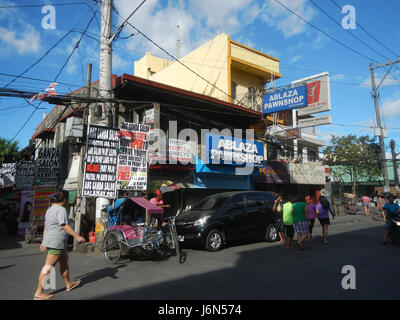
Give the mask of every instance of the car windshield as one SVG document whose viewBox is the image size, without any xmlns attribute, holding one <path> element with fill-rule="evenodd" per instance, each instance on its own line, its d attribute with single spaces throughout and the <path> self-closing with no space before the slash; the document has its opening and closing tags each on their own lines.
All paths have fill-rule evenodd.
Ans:
<svg viewBox="0 0 400 320">
<path fill-rule="evenodd" d="M 211 197 L 203 200 L 196 204 L 191 210 L 196 211 L 207 211 L 216 210 L 222 207 L 223 205 L 230 197 Z"/>
</svg>

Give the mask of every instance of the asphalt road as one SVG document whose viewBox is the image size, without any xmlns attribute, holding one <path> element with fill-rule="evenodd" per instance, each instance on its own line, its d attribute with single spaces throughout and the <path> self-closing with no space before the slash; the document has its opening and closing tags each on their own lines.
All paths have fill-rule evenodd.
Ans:
<svg viewBox="0 0 400 320">
<path fill-rule="evenodd" d="M 337 217 L 332 223 L 329 230 L 330 245 L 323 244 L 319 222 L 314 229 L 314 238 L 311 244 L 306 244 L 306 250 L 288 249 L 278 243 L 268 243 L 251 241 L 233 244 L 219 252 L 213 253 L 186 247 L 187 261 L 180 265 L 175 256 L 164 260 L 157 259 L 147 260 L 125 260 L 116 265 L 107 264 L 103 256 L 97 253 L 84 254 L 70 253 L 69 260 L 71 279 L 82 279 L 81 286 L 69 292 L 65 292 L 65 284 L 57 273 L 57 289 L 48 291 L 55 294 L 54 300 L 122 299 L 169 300 L 214 300 L 219 299 L 236 300 L 295 299 L 400 299 L 400 246 L 390 244 L 386 246 L 381 245 L 384 224 L 363 215 Z M 45 256 L 39 250 L 39 244 L 25 244 L 7 236 L 0 235 L 0 299 L 32 299 L 37 283 L 37 277 L 44 264 Z M 346 274 L 341 274 L 344 265 L 352 265 L 355 269 L 355 289 L 343 290 L 341 283 Z"/>
</svg>

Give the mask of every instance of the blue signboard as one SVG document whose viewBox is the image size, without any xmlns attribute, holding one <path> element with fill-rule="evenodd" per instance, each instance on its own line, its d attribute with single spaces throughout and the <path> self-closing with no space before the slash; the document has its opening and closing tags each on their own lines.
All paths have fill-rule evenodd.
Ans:
<svg viewBox="0 0 400 320">
<path fill-rule="evenodd" d="M 291 109 L 300 108 L 307 106 L 307 89 L 306 85 L 301 86 L 279 90 L 263 95 L 263 114 L 278 112 Z"/>
<path fill-rule="evenodd" d="M 264 160 L 264 147 L 263 143 L 250 140 L 240 139 L 228 136 L 223 136 L 212 134 L 207 134 L 206 137 L 206 146 L 205 146 L 207 158 L 211 164 L 220 164 L 238 166 L 246 166 L 263 167 L 264 165 L 263 158 Z"/>
</svg>

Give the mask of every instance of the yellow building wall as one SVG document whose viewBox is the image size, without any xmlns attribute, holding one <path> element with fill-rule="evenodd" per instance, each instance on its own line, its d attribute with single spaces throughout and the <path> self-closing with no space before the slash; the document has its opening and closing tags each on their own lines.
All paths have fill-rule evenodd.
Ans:
<svg viewBox="0 0 400 320">
<path fill-rule="evenodd" d="M 172 86 L 213 97 L 225 101 L 229 101 L 228 92 L 229 88 L 228 83 L 228 36 L 225 34 L 221 34 L 179 59 L 186 66 L 202 77 L 202 78 L 192 72 L 176 61 L 149 78 L 150 80 L 166 84 Z"/>
<path fill-rule="evenodd" d="M 235 104 L 248 105 L 244 100 L 241 104 L 237 102 L 247 93 L 250 87 L 260 89 L 264 88 L 266 83 L 271 80 L 272 74 L 276 79 L 282 77 L 279 73 L 279 60 L 270 56 L 231 40 L 229 36 L 225 34 L 221 34 L 179 59 L 180 63 L 155 57 L 148 54 L 138 61 L 135 62 L 134 69 L 134 75 L 140 77 L 175 87 L 202 94 Z M 229 97 L 233 94 L 231 85 L 233 81 L 237 84 L 236 91 L 236 100 Z"/>
<path fill-rule="evenodd" d="M 156 73 L 165 68 L 173 62 L 168 60 L 153 56 L 149 53 L 147 53 L 144 57 L 139 60 L 134 62 L 134 75 L 142 78 L 149 79 L 150 79 L 152 73 Z"/>
<path fill-rule="evenodd" d="M 233 41 L 231 41 L 230 46 L 231 56 L 233 60 L 242 61 L 249 64 L 254 66 L 261 71 L 264 69 L 264 71 L 271 71 L 275 73 L 279 73 L 279 60 L 275 58 L 262 53 Z"/>
</svg>

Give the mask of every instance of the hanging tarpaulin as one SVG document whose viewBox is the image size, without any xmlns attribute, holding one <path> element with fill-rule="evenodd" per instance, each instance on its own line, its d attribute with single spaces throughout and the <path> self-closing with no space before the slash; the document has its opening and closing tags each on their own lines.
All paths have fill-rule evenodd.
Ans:
<svg viewBox="0 0 400 320">
<path fill-rule="evenodd" d="M 35 186 L 57 186 L 59 178 L 59 153 L 58 148 L 39 148 L 38 157 L 36 163 L 36 181 Z"/>
<path fill-rule="evenodd" d="M 34 191 L 34 195 L 33 216 L 33 225 L 44 225 L 45 215 L 47 210 L 50 206 L 50 195 L 56 192 L 56 187 L 41 187 L 37 186 Z"/>
<path fill-rule="evenodd" d="M 15 180 L 16 184 L 16 188 L 22 190 L 30 190 L 33 188 L 34 180 L 35 163 L 37 163 L 33 160 L 31 161 L 19 161 L 16 165 L 16 175 Z"/>
<path fill-rule="evenodd" d="M 119 134 L 120 142 L 120 146 L 118 158 L 118 168 L 117 181 L 118 189 L 131 190 L 147 190 L 147 165 L 148 155 L 150 126 L 148 125 L 138 124 L 123 122 Z"/>
<path fill-rule="evenodd" d="M 86 151 L 82 193 L 83 197 L 100 197 L 112 199 L 116 198 L 116 183 L 117 161 L 117 150 L 119 147 L 119 142 L 118 133 L 119 129 L 103 127 L 104 126 L 89 125 L 88 127 Z"/>
</svg>

